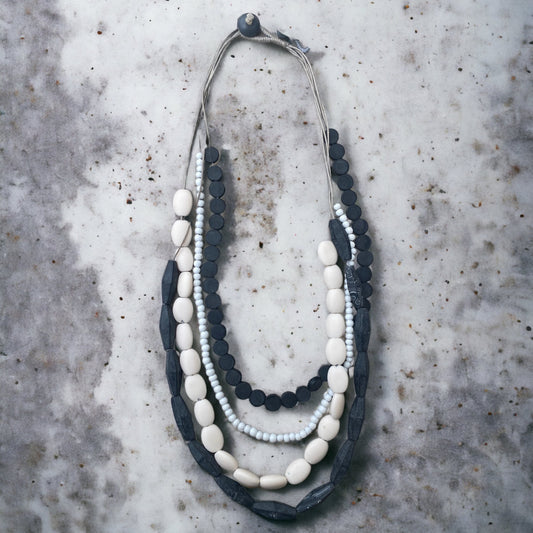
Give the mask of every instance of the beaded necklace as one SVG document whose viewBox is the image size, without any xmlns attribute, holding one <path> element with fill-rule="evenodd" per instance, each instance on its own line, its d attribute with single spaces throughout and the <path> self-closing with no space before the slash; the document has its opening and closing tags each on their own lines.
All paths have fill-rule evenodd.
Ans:
<svg viewBox="0 0 533 533">
<path fill-rule="evenodd" d="M 196 155 L 196 190 L 178 189 L 172 201 L 177 218 L 170 234 L 177 249 L 173 260 L 169 260 L 162 279 L 162 306 L 160 320 L 160 330 L 166 354 L 166 374 L 172 398 L 171 403 L 177 425 L 194 458 L 230 498 L 261 516 L 275 520 L 289 520 L 322 502 L 346 474 L 364 418 L 365 396 L 368 377 L 368 344 L 370 333 L 369 304 L 372 255 L 370 251 L 371 239 L 365 235 L 368 225 L 361 215 L 347 161 L 343 158 L 345 150 L 338 142 L 338 132 L 329 128 L 310 63 L 305 55 L 308 49 L 278 31 L 276 36 L 261 26 L 256 15 L 247 12 L 238 19 L 237 29 L 223 41 L 211 65 L 204 87 L 195 131 L 203 118 L 206 134 L 207 148 Z M 218 150 L 210 144 L 206 108 L 210 85 L 222 57 L 232 42 L 240 38 L 279 45 L 297 58 L 304 68 L 312 89 L 321 129 L 332 217 L 329 223 L 331 240 L 319 243 L 318 256 L 324 267 L 324 279 L 327 290 L 326 306 L 329 313 L 325 325 L 328 341 L 326 347 L 327 364 L 321 366 L 317 375 L 294 391 L 266 394 L 244 381 L 229 350 L 216 277 L 225 211 L 223 175 Z M 224 436 L 215 421 L 215 410 L 207 397 L 207 383 L 200 373 L 202 366 L 223 414 L 235 429 L 252 438 L 273 443 L 301 441 L 317 430 L 317 436 L 306 445 L 303 457 L 291 462 L 283 472 L 259 474 L 241 466 L 236 458 L 224 449 Z M 293 407 L 310 399 L 311 393 L 327 383 L 328 387 L 305 429 L 276 434 L 263 431 L 237 417 L 220 384 L 212 357 L 213 352 L 218 358 L 218 365 L 225 374 L 225 382 L 234 387 L 237 400 L 248 400 L 255 408 L 264 405 L 269 411 Z M 338 435 L 351 374 L 356 394 L 348 414 L 347 437 L 336 453 L 329 482 L 312 490 L 294 507 L 281 502 L 256 500 L 248 490 L 258 487 L 274 490 L 304 482 L 312 468 L 326 456 L 330 441 Z M 191 323 L 195 314 L 198 325 L 200 354 L 196 351 Z M 192 415 L 184 396 L 194 404 L 194 416 L 201 432 L 197 441 Z M 205 233 L 206 187 L 210 195 L 208 224 L 210 229 Z M 333 204 L 332 180 L 341 192 L 341 203 Z M 189 220 L 194 208 L 194 229 Z M 188 157 L 192 160 L 194 136 Z"/>
</svg>

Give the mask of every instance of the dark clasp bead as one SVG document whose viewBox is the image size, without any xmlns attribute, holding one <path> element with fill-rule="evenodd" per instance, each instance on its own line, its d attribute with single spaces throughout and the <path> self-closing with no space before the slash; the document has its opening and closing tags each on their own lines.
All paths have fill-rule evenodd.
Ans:
<svg viewBox="0 0 533 533">
<path fill-rule="evenodd" d="M 260 34 L 261 28 L 259 20 L 257 16 L 251 13 L 246 13 L 241 15 L 238 19 L 237 23 L 237 27 L 241 34 L 246 37 L 254 37 Z"/>
</svg>

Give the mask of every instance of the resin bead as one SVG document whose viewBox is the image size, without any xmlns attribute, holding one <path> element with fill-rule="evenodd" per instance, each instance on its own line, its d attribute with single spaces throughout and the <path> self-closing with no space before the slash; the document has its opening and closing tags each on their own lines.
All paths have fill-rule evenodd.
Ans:
<svg viewBox="0 0 533 533">
<path fill-rule="evenodd" d="M 233 478 L 237 481 L 243 486 L 247 488 L 255 488 L 259 486 L 260 480 L 259 476 L 252 472 L 246 469 L 242 468 L 237 468 L 233 473 Z"/>
<path fill-rule="evenodd" d="M 190 222 L 184 219 L 180 219 L 175 221 L 172 227 L 171 232 L 172 241 L 176 247 L 186 247 L 190 244 L 192 236 L 192 230 Z"/>
<path fill-rule="evenodd" d="M 343 314 L 329 314 L 326 319 L 326 333 L 329 338 L 338 338 L 343 336 L 345 332 L 345 322 Z"/>
<path fill-rule="evenodd" d="M 193 267 L 194 260 L 192 252 L 190 248 L 186 247 L 181 247 L 176 255 L 176 260 L 178 268 L 181 273 L 191 271 Z"/>
<path fill-rule="evenodd" d="M 234 472 L 238 467 L 238 463 L 234 456 L 224 450 L 220 450 L 215 453 L 214 457 L 215 459 L 222 469 L 228 472 Z"/>
<path fill-rule="evenodd" d="M 306 448 L 304 452 L 304 458 L 309 464 L 313 465 L 318 463 L 323 460 L 327 453 L 329 448 L 329 445 L 327 441 L 321 438 L 316 438 L 307 444 Z"/>
<path fill-rule="evenodd" d="M 189 376 L 193 375 L 198 374 L 201 368 L 201 362 L 200 357 L 196 350 L 191 348 L 185 350 L 181 352 L 179 360 L 180 361 L 180 365 L 185 375 Z"/>
<path fill-rule="evenodd" d="M 331 289 L 327 291 L 326 302 L 326 306 L 329 313 L 340 313 L 344 312 L 345 304 L 345 295 L 343 289 Z"/>
<path fill-rule="evenodd" d="M 321 262 L 326 266 L 334 265 L 337 261 L 338 256 L 337 251 L 332 241 L 321 241 L 318 246 L 318 256 Z"/>
<path fill-rule="evenodd" d="M 181 272 L 178 278 L 177 287 L 177 292 L 179 297 L 188 298 L 192 296 L 193 288 L 193 277 L 190 271 Z"/>
<path fill-rule="evenodd" d="M 325 415 L 319 423 L 317 433 L 318 431 L 318 436 L 324 440 L 329 441 L 336 437 L 338 433 L 340 428 L 340 424 L 339 420 L 335 419 L 330 415 Z"/>
<path fill-rule="evenodd" d="M 340 419 L 344 411 L 345 403 L 345 398 L 344 394 L 340 393 L 335 393 L 331 401 L 329 414 L 335 419 Z"/>
<path fill-rule="evenodd" d="M 196 375 L 186 377 L 184 385 L 186 394 L 191 401 L 196 402 L 205 398 L 207 391 L 206 383 L 202 376 L 198 374 L 194 374 Z"/>
<path fill-rule="evenodd" d="M 213 407 L 210 401 L 204 398 L 205 399 L 200 400 L 194 404 L 194 414 L 197 421 L 200 426 L 205 427 L 213 424 L 215 419 L 215 415 Z"/>
<path fill-rule="evenodd" d="M 201 433 L 201 440 L 206 449 L 212 453 L 215 453 L 222 449 L 224 442 L 224 438 L 222 433 L 220 429 L 217 425 L 213 424 L 212 425 L 202 428 Z"/>
<path fill-rule="evenodd" d="M 323 274 L 325 283 L 327 288 L 330 289 L 341 288 L 343 284 L 343 275 L 341 269 L 336 265 L 332 265 L 326 267 Z"/>
<path fill-rule="evenodd" d="M 175 299 L 173 306 L 173 313 L 175 320 L 179 323 L 186 323 L 191 322 L 194 311 L 192 301 L 188 298 L 179 297 Z"/>
<path fill-rule="evenodd" d="M 346 345 L 343 339 L 339 338 L 330 338 L 326 345 L 326 357 L 328 361 L 331 365 L 338 365 L 343 363 L 346 359 Z"/>
<path fill-rule="evenodd" d="M 182 323 L 177 325 L 176 332 L 176 344 L 179 350 L 182 351 L 191 348 L 193 343 L 193 335 L 192 330 L 190 325 L 186 323 Z"/>
<path fill-rule="evenodd" d="M 346 370 L 343 366 L 339 365 L 337 366 L 330 366 L 328 373 L 328 379 L 327 379 L 329 388 L 335 393 L 344 393 L 348 386 L 349 380 L 348 375 Z"/>
<path fill-rule="evenodd" d="M 271 474 L 267 475 L 260 476 L 259 486 L 263 489 L 268 490 L 277 490 L 282 488 L 287 485 L 287 479 L 284 475 L 276 474 Z"/>
<path fill-rule="evenodd" d="M 303 458 L 299 458 L 290 463 L 287 468 L 285 474 L 286 479 L 291 485 L 295 485 L 300 483 L 304 481 L 309 475 L 311 471 L 311 465 Z"/>
<path fill-rule="evenodd" d="M 193 204 L 193 196 L 191 191 L 187 189 L 178 189 L 175 193 L 173 199 L 173 205 L 174 211 L 177 216 L 187 216 L 190 214 Z"/>
</svg>

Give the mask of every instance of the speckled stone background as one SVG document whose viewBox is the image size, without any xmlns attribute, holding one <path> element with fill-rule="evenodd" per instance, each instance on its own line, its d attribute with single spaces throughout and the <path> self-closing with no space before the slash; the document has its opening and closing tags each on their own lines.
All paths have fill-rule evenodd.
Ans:
<svg viewBox="0 0 533 533">
<path fill-rule="evenodd" d="M 528 1 L 299 1 L 40 1 L 1 2 L 2 75 L 0 79 L 1 220 L 0 351 L 0 532 L 238 531 L 496 531 L 533 531 L 532 272 L 532 91 L 533 9 Z M 264 521 L 230 501 L 192 460 L 173 422 L 158 330 L 159 282 L 167 258 L 171 255 L 172 193 L 181 184 L 200 91 L 210 58 L 242 12 L 255 11 L 267 28 L 282 30 L 307 44 L 330 120 L 345 145 L 374 244 L 373 329 L 367 419 L 348 477 L 329 500 L 294 526 Z M 230 338 L 244 374 L 253 383 L 278 391 L 306 380 L 323 361 L 324 293 L 315 245 L 326 236 L 327 195 L 312 101 L 300 66 L 279 50 L 243 42 L 233 46 L 214 85 L 209 109 L 214 143 L 222 148 L 230 203 L 221 281 Z M 302 450 L 289 445 L 274 449 L 233 434 L 226 439 L 245 464 L 258 470 L 281 469 Z M 306 409 L 271 417 L 238 402 L 238 415 L 274 431 L 305 424 Z M 278 497 L 294 505 L 302 492 L 328 478 L 330 455 L 301 489 L 285 489 Z"/>
</svg>

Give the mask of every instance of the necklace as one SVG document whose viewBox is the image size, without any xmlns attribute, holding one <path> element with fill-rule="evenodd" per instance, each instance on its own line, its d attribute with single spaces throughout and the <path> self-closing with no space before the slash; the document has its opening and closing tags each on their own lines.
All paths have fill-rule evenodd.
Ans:
<svg viewBox="0 0 533 533">
<path fill-rule="evenodd" d="M 335 130 L 329 129 L 312 70 L 303 45 L 278 32 L 276 36 L 261 26 L 256 15 L 246 13 L 239 18 L 236 30 L 223 41 L 208 72 L 196 125 L 196 132 L 202 117 L 205 125 L 207 146 L 203 153 L 196 154 L 196 196 L 189 188 L 178 189 L 172 203 L 178 218 L 172 228 L 172 239 L 177 248 L 174 259 L 168 262 L 162 280 L 162 307 L 160 321 L 160 330 L 166 354 L 166 374 L 172 398 L 172 407 L 178 427 L 194 458 L 230 498 L 260 515 L 275 520 L 289 520 L 322 502 L 333 490 L 347 471 L 363 423 L 368 372 L 367 350 L 370 333 L 369 305 L 372 254 L 369 250 L 372 241 L 366 234 L 368 225 L 361 215 L 347 161 L 343 158 L 345 151 Z M 224 188 L 218 150 L 211 145 L 205 108 L 211 81 L 226 50 L 235 39 L 242 39 L 277 44 L 296 57 L 304 68 L 312 89 L 321 128 L 332 216 L 329 225 L 331 240 L 319 243 L 318 256 L 324 267 L 324 280 L 327 288 L 326 353 L 327 364 L 321 366 L 318 374 L 294 392 L 266 395 L 243 380 L 228 349 L 216 274 L 224 219 Z M 236 458 L 225 450 L 223 433 L 216 424 L 213 405 L 207 398 L 207 384 L 200 372 L 202 365 L 225 418 L 239 431 L 254 438 L 274 443 L 303 440 L 316 429 L 318 436 L 306 445 L 304 456 L 290 463 L 283 473 L 258 474 L 240 466 Z M 290 408 L 309 399 L 311 393 L 327 381 L 328 389 L 305 429 L 280 434 L 264 432 L 239 419 L 232 409 L 219 381 L 211 357 L 212 352 L 219 356 L 218 365 L 225 373 L 226 382 L 234 387 L 237 399 L 248 399 L 253 406 L 263 405 L 272 412 L 282 406 Z M 257 501 L 248 490 L 258 487 L 271 490 L 304 482 L 312 468 L 326 456 L 330 441 L 337 435 L 345 405 L 345 394 L 350 380 L 348 371 L 352 372 L 356 396 L 349 410 L 346 439 L 335 455 L 329 482 L 312 490 L 294 507 L 278 501 Z M 204 239 L 205 204 L 204 175 L 209 181 L 210 207 L 209 228 Z M 193 347 L 194 337 L 191 324 L 196 308 L 201 356 Z M 201 429 L 200 440 L 197 440 L 192 416 L 181 388 L 194 406 L 194 416 Z M 333 204 L 332 180 L 339 187 L 341 203 Z M 195 202 L 195 226 L 187 219 L 192 213 Z M 194 235 L 194 253 L 189 249 Z M 193 136 L 189 160 L 192 156 Z"/>
</svg>

